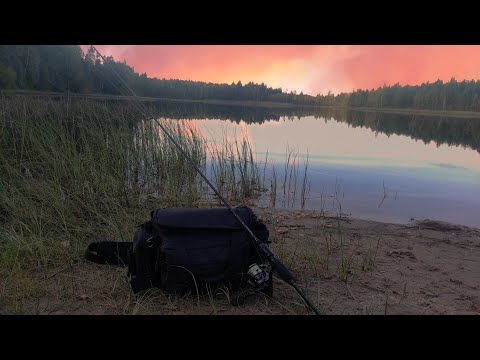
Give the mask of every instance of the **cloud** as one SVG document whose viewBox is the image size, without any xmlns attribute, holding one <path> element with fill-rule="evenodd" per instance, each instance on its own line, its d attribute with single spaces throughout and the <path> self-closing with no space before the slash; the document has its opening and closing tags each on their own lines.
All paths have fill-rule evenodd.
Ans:
<svg viewBox="0 0 480 360">
<path fill-rule="evenodd" d="M 385 85 L 392 85 L 398 82 L 402 85 L 418 85 L 425 82 L 433 82 L 439 79 L 449 81 L 453 76 L 458 80 L 469 79 L 478 79 L 480 60 L 480 46 L 424 46 L 420 45 L 406 46 L 378 46 L 359 46 L 359 52 L 354 56 L 345 59 L 334 64 L 331 69 L 333 74 L 337 75 L 339 79 L 348 79 L 348 84 L 356 88 L 370 89 Z M 332 83 L 337 82 L 332 78 Z"/>
<path fill-rule="evenodd" d="M 349 91 L 358 88 L 369 89 L 397 83 L 414 85 L 439 79 L 446 81 L 453 77 L 459 80 L 468 79 L 478 79 L 480 64 L 480 46 L 456 45 L 451 46 L 397 45 L 342 46 L 330 45 L 198 45 L 99 45 L 97 49 L 121 61 L 125 60 L 140 73 L 146 72 L 150 77 L 186 79 L 210 82 L 264 82 L 269 86 L 305 92 L 314 95 L 318 93 Z"/>
</svg>

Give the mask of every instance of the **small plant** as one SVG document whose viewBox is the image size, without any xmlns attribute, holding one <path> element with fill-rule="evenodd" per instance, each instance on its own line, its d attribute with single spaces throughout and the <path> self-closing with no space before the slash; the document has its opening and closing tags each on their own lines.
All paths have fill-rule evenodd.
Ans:
<svg viewBox="0 0 480 360">
<path fill-rule="evenodd" d="M 275 208 L 277 193 L 277 177 L 276 173 L 275 166 L 276 165 L 272 164 L 272 175 L 270 191 L 270 203 L 272 208 Z"/>
<path fill-rule="evenodd" d="M 366 252 L 364 253 L 362 265 L 362 271 L 372 271 L 375 269 L 376 265 L 376 258 L 379 246 L 380 238 L 378 238 L 377 243 L 375 249 L 372 249 L 371 244 L 369 244 L 369 246 Z"/>
<path fill-rule="evenodd" d="M 340 208 L 339 214 L 336 219 L 337 221 L 337 233 L 340 240 L 339 248 L 340 250 L 340 260 L 336 259 L 337 263 L 337 274 L 340 281 L 347 283 L 349 277 L 352 273 L 355 258 L 356 254 L 355 248 L 348 252 L 348 244 L 344 243 L 344 238 L 342 229 L 341 216 L 341 205 L 338 201 Z"/>
<path fill-rule="evenodd" d="M 339 265 L 337 262 L 338 269 L 337 267 L 337 271 L 339 280 L 345 283 L 347 283 L 349 276 L 352 275 L 352 271 L 354 263 L 355 254 L 352 250 L 352 252 L 348 254 L 344 254 L 342 250 L 342 252 Z"/>
<path fill-rule="evenodd" d="M 325 234 L 326 248 L 325 260 L 326 268 L 327 272 L 329 268 L 329 266 L 330 256 L 332 252 L 331 237 L 333 236 L 330 234 Z"/>
<path fill-rule="evenodd" d="M 268 150 L 267 148 L 265 159 L 263 171 L 262 184 L 262 191 L 266 190 L 265 189 L 265 180 L 266 168 L 268 161 Z"/>
<path fill-rule="evenodd" d="M 377 305 L 373 304 L 367 304 L 364 306 L 363 315 L 374 315 L 378 312 L 378 308 Z"/>
<path fill-rule="evenodd" d="M 304 175 L 301 190 L 301 207 L 302 211 L 305 207 L 305 205 L 306 197 L 310 189 L 310 184 L 308 181 L 308 190 L 307 187 L 307 181 L 308 177 L 307 173 L 308 167 L 308 150 L 307 153 L 306 159 L 304 162 Z"/>
</svg>

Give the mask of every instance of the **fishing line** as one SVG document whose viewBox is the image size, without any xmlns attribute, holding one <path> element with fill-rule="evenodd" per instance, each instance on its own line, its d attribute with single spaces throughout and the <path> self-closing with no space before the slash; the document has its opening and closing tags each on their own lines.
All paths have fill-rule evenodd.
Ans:
<svg viewBox="0 0 480 360">
<path fill-rule="evenodd" d="M 282 279 L 284 281 L 292 286 L 316 315 L 320 315 L 319 312 L 306 296 L 296 283 L 293 276 L 283 263 L 276 258 L 267 245 L 257 238 L 250 228 L 249 228 L 237 214 L 227 201 L 217 190 L 214 186 L 197 166 L 194 161 L 182 147 L 177 142 L 162 124 L 158 120 L 147 107 L 143 104 L 135 93 L 109 63 L 107 62 L 105 57 L 92 45 L 91 47 L 100 57 L 105 65 L 127 90 L 133 97 L 136 102 L 136 107 L 142 114 L 145 118 L 155 121 L 160 128 L 168 138 L 177 148 L 180 152 L 188 161 L 197 172 L 205 181 L 223 203 L 249 234 L 256 244 L 263 252 L 274 270 L 276 270 Z"/>
</svg>

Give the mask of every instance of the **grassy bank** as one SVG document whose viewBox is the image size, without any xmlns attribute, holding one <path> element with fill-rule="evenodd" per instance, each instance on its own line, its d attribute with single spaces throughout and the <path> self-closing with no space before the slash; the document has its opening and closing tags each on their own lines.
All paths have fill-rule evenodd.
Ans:
<svg viewBox="0 0 480 360">
<path fill-rule="evenodd" d="M 147 219 L 151 210 L 160 207 L 205 207 L 218 205 L 218 200 L 200 179 L 188 162 L 165 137 L 155 122 L 143 120 L 130 103 L 85 99 L 17 96 L 1 98 L 0 105 L 0 312 L 5 308 L 16 313 L 42 312 L 41 308 L 50 309 L 51 304 L 45 304 L 46 299 L 57 297 L 56 303 L 66 307 L 77 302 L 76 291 L 90 281 L 108 289 L 113 284 L 123 283 L 121 298 L 127 295 L 130 306 L 145 300 L 131 298 L 124 269 L 97 269 L 95 279 L 88 272 L 95 268 L 82 262 L 83 254 L 88 243 L 101 240 L 130 241 L 136 226 Z M 294 150 L 288 148 L 283 173 L 277 176 L 274 168 L 272 177 L 265 173 L 270 161 L 267 154 L 263 163 L 257 159 L 246 132 L 233 135 L 228 134 L 212 143 L 208 143 L 192 121 L 162 119 L 162 123 L 192 158 L 199 168 L 206 173 L 221 193 L 235 205 L 248 203 L 265 190 L 271 190 L 270 206 L 274 208 L 277 195 L 285 207 L 292 207 L 294 203 L 304 205 L 307 193 L 306 162 L 304 171 L 300 166 L 300 159 Z M 106 295 L 111 303 L 117 301 Z"/>
<path fill-rule="evenodd" d="M 242 307 L 231 307 L 228 292 L 198 297 L 170 297 L 155 288 L 133 297 L 124 267 L 104 266 L 83 262 L 83 253 L 88 243 L 101 240 L 130 241 L 136 225 L 146 220 L 151 210 L 158 207 L 181 206 L 205 207 L 217 204 L 217 200 L 186 161 L 164 137 L 155 123 L 142 120 L 129 103 L 86 99 L 50 98 L 21 96 L 0 98 L 0 313 L 61 314 L 304 314 L 311 313 L 292 288 L 274 277 L 274 298 L 253 297 Z M 161 120 L 198 166 L 210 177 L 222 194 L 235 204 L 245 203 L 268 188 L 266 207 L 254 209 L 270 230 L 271 247 L 276 256 L 289 267 L 308 296 L 324 314 L 459 313 L 478 313 L 478 272 L 479 232 L 465 227 L 431 223 L 398 225 L 348 219 L 342 216 L 340 199 L 335 192 L 332 201 L 338 202 L 338 216 L 330 216 L 322 210 L 318 212 L 291 211 L 303 207 L 309 191 L 308 158 L 301 159 L 297 150 L 286 147 L 285 162 L 274 167 L 267 154 L 258 160 L 246 133 L 225 136 L 214 143 L 207 143 L 193 122 Z"/>
<path fill-rule="evenodd" d="M 103 240 L 130 241 L 135 226 L 147 219 L 151 210 L 158 207 L 183 206 L 208 206 L 212 204 L 211 193 L 199 179 L 195 171 L 187 161 L 169 142 L 154 122 L 142 120 L 134 108 L 127 103 L 111 103 L 81 99 L 44 99 L 28 97 L 1 98 L 0 109 L 0 303 L 7 303 L 16 308 L 29 297 L 39 298 L 44 289 L 36 279 L 39 274 L 67 266 L 79 260 L 89 242 Z M 161 120 L 163 124 L 193 159 L 197 166 L 205 172 L 208 163 L 214 169 L 211 174 L 212 181 L 223 184 L 221 190 L 223 195 L 238 202 L 256 195 L 258 189 L 258 172 L 248 140 L 240 136 L 233 142 L 221 142 L 213 147 L 207 143 L 192 122 Z"/>
</svg>

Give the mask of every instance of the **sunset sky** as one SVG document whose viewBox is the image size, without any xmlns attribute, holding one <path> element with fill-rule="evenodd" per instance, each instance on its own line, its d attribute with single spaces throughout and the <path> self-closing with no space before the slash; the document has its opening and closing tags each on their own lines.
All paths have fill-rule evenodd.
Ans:
<svg viewBox="0 0 480 360">
<path fill-rule="evenodd" d="M 414 85 L 439 79 L 447 81 L 453 77 L 459 80 L 480 79 L 480 46 L 458 45 L 437 45 L 433 46 L 415 45 L 271 45 L 142 45 L 97 45 L 98 50 L 105 55 L 112 55 L 116 61 L 125 61 L 139 73 L 146 72 L 149 77 L 185 79 L 219 83 L 248 82 L 264 83 L 272 87 L 280 87 L 286 91 L 294 90 L 312 95 L 325 94 L 330 90 L 334 93 L 360 88 L 369 89 L 396 83 Z"/>
</svg>

